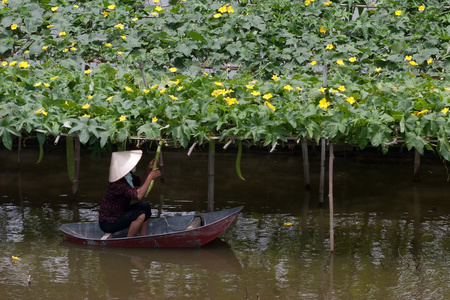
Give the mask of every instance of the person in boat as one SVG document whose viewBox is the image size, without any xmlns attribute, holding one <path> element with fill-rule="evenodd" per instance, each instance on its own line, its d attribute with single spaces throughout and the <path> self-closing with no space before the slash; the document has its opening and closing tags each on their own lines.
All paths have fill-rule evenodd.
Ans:
<svg viewBox="0 0 450 300">
<path fill-rule="evenodd" d="M 149 186 L 152 180 L 158 178 L 161 174 L 158 168 L 152 169 L 154 158 L 147 167 L 145 172 L 140 178 L 134 174 L 136 167 L 142 156 L 142 150 L 132 150 L 128 151 L 113 152 L 111 158 L 109 174 L 109 186 L 99 208 L 99 227 L 106 233 L 113 233 L 124 229 L 129 228 L 128 237 L 134 236 L 138 233 L 142 236 L 147 234 L 147 229 L 151 212 L 151 208 L 150 203 L 141 200 L 147 192 Z M 131 203 L 133 200 L 138 202 Z"/>
</svg>

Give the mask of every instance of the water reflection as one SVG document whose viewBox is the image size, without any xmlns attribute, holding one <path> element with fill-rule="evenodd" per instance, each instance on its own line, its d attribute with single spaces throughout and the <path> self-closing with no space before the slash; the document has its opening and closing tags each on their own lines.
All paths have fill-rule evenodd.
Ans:
<svg viewBox="0 0 450 300">
<path fill-rule="evenodd" d="M 326 201 L 323 210 L 318 206 L 318 162 L 311 158 L 311 192 L 304 191 L 301 156 L 292 154 L 244 154 L 241 168 L 246 181 L 238 180 L 234 168 L 234 154 L 223 153 L 216 156 L 215 209 L 244 205 L 244 209 L 232 226 L 213 244 L 197 249 L 118 249 L 90 248 L 66 242 L 57 230 L 61 223 L 77 221 L 96 221 L 98 204 L 106 188 L 109 159 L 91 159 L 84 154 L 82 160 L 79 199 L 74 202 L 70 196 L 72 186 L 65 172 L 65 159 L 60 150 L 48 151 L 40 164 L 36 165 L 37 152 L 23 150 L 21 169 L 16 168 L 15 153 L 0 151 L 0 260 L 0 294 L 2 299 L 32 298 L 37 299 L 243 299 L 256 299 L 256 293 L 263 299 L 446 299 L 450 293 L 449 281 L 450 267 L 450 218 L 449 187 L 445 168 L 440 162 L 423 160 L 421 182 L 412 183 L 412 164 L 406 161 L 364 160 L 337 158 L 335 162 L 335 255 L 328 253 L 329 219 Z M 156 184 L 150 196 L 154 215 L 172 215 L 181 212 L 205 211 L 207 207 L 207 153 L 194 153 L 190 158 L 184 154 L 166 152 L 164 156 L 166 182 Z M 12 262 L 11 255 L 20 256 L 20 261 Z M 31 286 L 26 287 L 29 274 L 33 278 Z M 151 154 L 146 154 L 143 159 L 151 159 Z"/>
</svg>

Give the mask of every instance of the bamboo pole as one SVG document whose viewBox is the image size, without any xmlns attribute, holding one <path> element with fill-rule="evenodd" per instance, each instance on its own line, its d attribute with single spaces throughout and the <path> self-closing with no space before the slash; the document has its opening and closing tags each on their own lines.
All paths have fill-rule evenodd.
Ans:
<svg viewBox="0 0 450 300">
<path fill-rule="evenodd" d="M 214 139 L 209 141 L 208 160 L 208 211 L 211 212 L 214 210 L 214 186 L 215 164 L 215 143 Z"/>
<path fill-rule="evenodd" d="M 330 226 L 330 252 L 334 253 L 334 212 L 333 193 L 333 172 L 334 150 L 334 146 L 332 142 L 330 142 L 329 151 L 329 204 Z"/>
<path fill-rule="evenodd" d="M 321 155 L 320 172 L 320 176 L 319 195 L 319 206 L 321 207 L 323 206 L 324 198 L 324 181 L 325 175 L 324 177 L 325 171 L 325 166 L 326 144 L 325 139 L 321 139 Z"/>
<path fill-rule="evenodd" d="M 310 190 L 311 187 L 310 182 L 310 176 L 309 163 L 309 159 L 307 143 L 306 139 L 303 139 L 301 143 L 302 148 L 303 162 L 303 167 L 305 184 L 305 188 L 306 190 Z"/>
</svg>

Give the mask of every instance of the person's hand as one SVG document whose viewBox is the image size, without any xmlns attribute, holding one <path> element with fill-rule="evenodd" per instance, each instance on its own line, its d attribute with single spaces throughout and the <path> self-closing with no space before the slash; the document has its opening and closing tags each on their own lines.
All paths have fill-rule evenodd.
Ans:
<svg viewBox="0 0 450 300">
<path fill-rule="evenodd" d="M 148 176 L 149 176 L 151 180 L 153 180 L 161 176 L 161 172 L 160 172 L 159 168 L 156 168 L 150 172 Z"/>
</svg>

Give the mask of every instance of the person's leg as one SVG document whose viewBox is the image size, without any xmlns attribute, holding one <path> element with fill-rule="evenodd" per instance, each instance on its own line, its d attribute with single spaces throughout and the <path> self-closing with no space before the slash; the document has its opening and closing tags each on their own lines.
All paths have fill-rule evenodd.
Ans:
<svg viewBox="0 0 450 300">
<path fill-rule="evenodd" d="M 129 237 L 133 237 L 134 236 L 141 230 L 141 234 L 142 232 L 142 224 L 148 221 L 145 221 L 145 213 L 142 213 L 141 215 L 132 222 L 131 223 L 129 227 L 128 234 L 127 236 Z M 148 226 L 148 223 L 147 224 Z"/>
<path fill-rule="evenodd" d="M 146 219 L 148 220 L 145 220 L 142 224 L 140 231 L 140 236 L 143 236 L 147 235 L 147 230 L 150 219 Z"/>
</svg>

